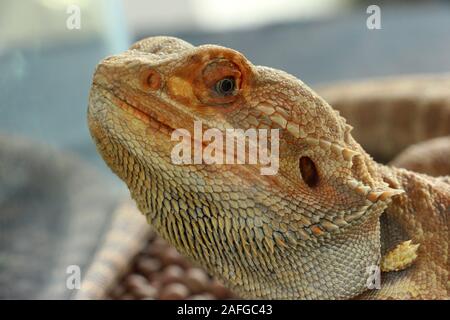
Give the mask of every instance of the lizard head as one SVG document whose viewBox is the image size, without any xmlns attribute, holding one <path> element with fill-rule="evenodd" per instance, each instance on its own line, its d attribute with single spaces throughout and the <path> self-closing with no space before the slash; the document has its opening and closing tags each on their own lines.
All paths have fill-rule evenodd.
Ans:
<svg viewBox="0 0 450 320">
<path fill-rule="evenodd" d="M 390 189 L 377 173 L 376 164 L 350 135 L 351 127 L 322 99 L 298 79 L 282 71 L 254 65 L 238 52 L 227 48 L 210 45 L 195 47 L 179 39 L 166 37 L 153 37 L 138 42 L 125 52 L 105 59 L 99 64 L 95 73 L 89 103 L 88 120 L 91 133 L 103 158 L 116 174 L 125 181 L 140 209 L 159 233 L 180 251 L 200 264 L 244 297 L 297 298 L 321 298 L 350 297 L 365 290 L 368 266 L 378 265 L 380 255 L 379 216 L 388 205 L 391 197 L 400 191 Z M 268 145 L 277 149 L 276 170 L 269 175 L 261 175 L 262 164 L 233 164 L 173 162 L 173 149 L 178 142 L 172 140 L 174 130 L 184 142 L 183 156 L 205 146 L 195 131 L 198 123 L 203 132 L 210 132 L 217 141 L 230 129 L 253 130 L 267 138 L 267 146 L 258 144 L 259 148 L 268 149 Z M 213 154 L 227 156 L 226 138 L 218 145 Z"/>
</svg>

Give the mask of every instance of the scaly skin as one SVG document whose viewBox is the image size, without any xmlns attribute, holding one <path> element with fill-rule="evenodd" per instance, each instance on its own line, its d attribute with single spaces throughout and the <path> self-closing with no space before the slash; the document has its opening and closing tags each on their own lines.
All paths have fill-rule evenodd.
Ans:
<svg viewBox="0 0 450 320">
<path fill-rule="evenodd" d="M 281 71 L 253 65 L 239 53 L 230 49 L 211 45 L 195 47 L 179 39 L 155 36 L 137 43 L 125 53 L 107 58 L 100 63 L 95 73 L 89 103 L 88 120 L 91 133 L 104 160 L 127 185 L 140 210 L 158 233 L 182 253 L 199 263 L 242 297 L 259 298 L 320 299 L 327 298 L 447 298 L 447 255 L 450 188 L 448 181 L 377 164 L 351 136 L 351 127 L 327 103 L 299 80 Z M 174 165 L 170 156 L 174 144 L 171 140 L 172 129 L 181 128 L 188 129 L 193 137 L 193 122 L 201 119 L 204 129 L 249 128 L 280 129 L 280 168 L 275 176 L 262 176 L 258 165 Z M 408 240 L 420 245 L 417 259 L 411 258 L 405 271 L 386 273 L 381 290 L 367 290 L 368 267 L 379 265 L 383 255 L 391 250 L 399 243 Z M 309 157 L 317 168 L 318 184 L 312 185 L 304 181 L 299 169 L 299 157 Z M 214 91 L 215 82 L 226 77 L 235 77 L 237 88 L 231 96 L 222 96 Z"/>
</svg>

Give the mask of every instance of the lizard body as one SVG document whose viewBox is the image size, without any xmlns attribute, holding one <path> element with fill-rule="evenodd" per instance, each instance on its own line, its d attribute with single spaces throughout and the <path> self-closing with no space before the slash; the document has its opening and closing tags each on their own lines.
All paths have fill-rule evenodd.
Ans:
<svg viewBox="0 0 450 320">
<path fill-rule="evenodd" d="M 448 179 L 436 178 L 382 165 L 375 162 L 352 137 L 350 125 L 318 95 L 296 78 L 282 71 L 253 65 L 242 55 L 234 50 L 212 45 L 195 47 L 177 38 L 155 37 L 140 41 L 125 53 L 107 58 L 100 63 L 95 73 L 89 102 L 88 123 L 99 152 L 110 167 L 127 185 L 140 210 L 158 233 L 182 253 L 197 262 L 243 297 L 306 299 L 345 298 L 447 298 L 448 223 L 450 191 Z M 200 120 L 205 128 L 280 129 L 280 168 L 275 176 L 260 176 L 259 165 L 176 165 L 171 162 L 171 132 L 181 127 L 192 133 L 194 121 Z M 379 265 L 382 259 L 400 243 L 410 240 L 419 245 L 417 255 L 402 271 L 387 273 L 381 290 L 367 290 L 368 268 Z M 218 90 L 217 85 L 224 79 L 232 79 L 232 92 Z"/>
</svg>

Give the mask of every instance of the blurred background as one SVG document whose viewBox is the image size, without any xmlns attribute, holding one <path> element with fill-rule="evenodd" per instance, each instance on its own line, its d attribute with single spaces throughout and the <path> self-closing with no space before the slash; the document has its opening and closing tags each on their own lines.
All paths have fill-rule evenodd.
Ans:
<svg viewBox="0 0 450 320">
<path fill-rule="evenodd" d="M 66 265 L 75 264 L 84 268 L 89 262 L 103 233 L 107 229 L 111 212 L 120 198 L 127 196 L 126 188 L 109 170 L 97 154 L 86 125 L 86 108 L 92 73 L 98 61 L 105 56 L 121 52 L 136 40 L 153 35 L 170 35 L 179 37 L 196 45 L 210 43 L 230 47 L 242 52 L 255 64 L 279 68 L 295 75 L 311 86 L 344 80 L 417 73 L 441 73 L 450 71 L 450 1 L 431 1 L 285 0 L 95 0 L 0 0 L 0 298 L 68 298 L 72 293 L 65 288 Z M 366 24 L 368 6 L 374 4 L 381 8 L 381 29 L 370 30 Z M 79 14 L 79 21 L 73 16 Z"/>
</svg>

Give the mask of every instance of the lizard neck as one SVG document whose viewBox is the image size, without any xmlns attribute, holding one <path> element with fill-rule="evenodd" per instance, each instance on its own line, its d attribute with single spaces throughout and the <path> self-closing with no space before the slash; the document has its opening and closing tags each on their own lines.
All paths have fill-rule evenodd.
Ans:
<svg viewBox="0 0 450 320">
<path fill-rule="evenodd" d="M 104 159 L 117 175 L 125 181 L 140 210 L 157 232 L 180 252 L 221 280 L 241 297 L 289 299 L 332 299 L 353 297 L 366 291 L 370 267 L 378 265 L 380 260 L 380 230 L 379 217 L 387 206 L 382 202 L 374 203 L 369 214 L 365 214 L 356 221 L 335 232 L 325 232 L 321 236 L 305 235 L 306 239 L 297 239 L 291 242 L 286 220 L 295 221 L 295 213 L 287 210 L 283 219 L 273 207 L 282 209 L 293 201 L 292 197 L 278 195 L 256 186 L 246 186 L 247 194 L 243 194 L 238 191 L 246 184 L 245 177 L 234 176 L 222 178 L 221 185 L 215 185 L 211 192 L 205 182 L 208 178 L 208 166 L 189 170 L 149 159 L 137 159 L 123 145 L 111 139 L 106 146 L 116 151 Z M 306 210 L 300 219 L 310 219 L 313 224 L 318 222 L 317 215 L 306 216 Z M 102 132 L 98 130 L 96 137 L 101 137 Z"/>
<path fill-rule="evenodd" d="M 427 175 L 409 171 L 404 169 L 380 165 L 379 170 L 384 179 L 391 187 L 405 189 L 405 193 L 395 198 L 382 216 L 382 246 L 383 252 L 389 249 L 397 244 L 401 241 L 412 239 L 417 243 L 422 243 L 426 241 L 427 237 L 435 237 L 437 232 L 442 229 L 437 227 L 450 211 L 450 186 L 448 177 L 432 177 Z M 423 231 L 418 233 L 418 228 Z"/>
<path fill-rule="evenodd" d="M 448 296 L 448 249 L 446 245 L 448 238 L 448 218 L 450 211 L 450 182 L 449 177 L 442 177 L 436 178 L 402 169 L 380 165 L 379 170 L 385 180 L 391 187 L 404 189 L 405 193 L 395 198 L 380 218 L 381 250 L 382 256 L 404 241 L 410 241 L 414 244 L 419 244 L 417 255 L 413 265 L 402 271 L 383 273 L 381 277 L 381 289 L 366 292 L 359 298 L 370 299 L 384 298 L 395 299 L 434 299 L 438 296 Z M 420 290 L 412 290 L 412 283 L 421 284 Z M 447 224 L 447 228 L 441 228 Z"/>
<path fill-rule="evenodd" d="M 260 219 L 249 210 L 224 210 L 222 201 L 217 201 L 202 192 L 193 192 L 192 188 L 181 190 L 179 186 L 187 185 L 193 180 L 202 180 L 194 174 L 181 177 L 176 186 L 171 184 L 169 177 L 164 177 L 159 170 L 152 171 L 145 166 L 137 170 L 147 178 L 141 183 L 128 182 L 131 192 L 141 211 L 146 214 L 148 222 L 155 228 L 157 232 L 181 253 L 216 277 L 220 279 L 231 289 L 243 298 L 300 299 L 342 299 L 356 296 L 367 290 L 367 283 L 373 266 L 378 266 L 380 261 L 380 229 L 379 218 L 385 207 L 381 206 L 356 224 L 348 227 L 344 232 L 325 234 L 320 238 L 313 241 L 307 240 L 295 244 L 276 245 L 267 243 L 266 234 L 283 233 L 283 227 L 275 221 L 271 221 L 258 228 Z M 118 174 L 131 179 L 135 174 Z M 244 226 L 255 226 L 251 231 Z"/>
</svg>

